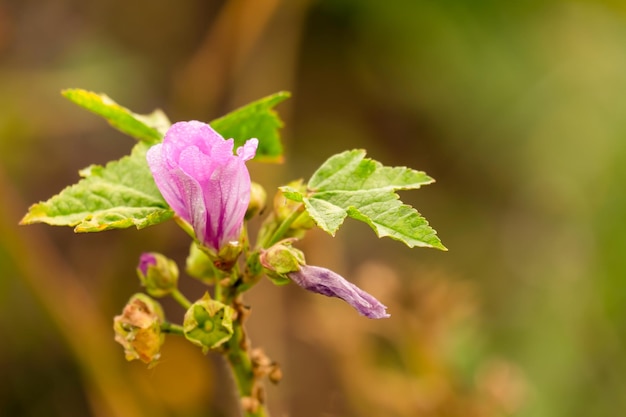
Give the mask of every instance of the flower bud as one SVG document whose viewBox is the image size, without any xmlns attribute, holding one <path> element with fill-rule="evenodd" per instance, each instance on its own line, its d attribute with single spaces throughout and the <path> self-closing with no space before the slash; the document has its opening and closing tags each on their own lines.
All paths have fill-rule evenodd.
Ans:
<svg viewBox="0 0 626 417">
<path fill-rule="evenodd" d="M 210 349 L 216 349 L 231 338 L 233 334 L 233 321 L 236 315 L 235 310 L 231 307 L 210 298 L 207 292 L 204 297 L 193 304 L 187 311 L 185 315 L 183 325 L 185 337 L 194 344 L 201 347 L 205 353 Z"/>
<path fill-rule="evenodd" d="M 302 203 L 287 199 L 284 195 L 283 191 L 279 190 L 275 195 L 273 203 L 274 205 L 274 211 L 279 222 L 283 221 L 299 208 Z M 303 211 L 301 215 L 291 224 L 290 229 L 295 230 L 308 230 L 315 226 L 315 222 L 306 211 Z M 303 193 L 307 192 L 306 186 L 300 179 L 287 184 L 287 186 Z"/>
<path fill-rule="evenodd" d="M 251 219 L 253 216 L 261 212 L 266 206 L 267 194 L 264 188 L 259 184 L 255 182 L 251 182 L 250 199 L 249 205 L 244 218 L 247 220 Z"/>
<path fill-rule="evenodd" d="M 239 241 L 230 241 L 223 245 L 217 255 L 217 259 L 214 261 L 214 265 L 219 269 L 223 271 L 229 271 L 232 269 L 236 262 L 243 249 L 243 244 Z"/>
<path fill-rule="evenodd" d="M 306 290 L 330 297 L 336 297 L 345 301 L 358 311 L 358 313 L 366 317 L 374 319 L 386 318 L 390 316 L 386 311 L 386 307 L 370 294 L 362 290 L 335 272 L 321 267 L 315 266 L 303 265 L 298 271 L 294 271 L 287 274 L 290 279 L 298 285 Z"/>
<path fill-rule="evenodd" d="M 140 293 L 133 295 L 124 308 L 122 314 L 115 317 L 114 321 L 115 341 L 121 344 L 124 348 L 125 356 L 128 361 L 138 359 L 150 366 L 155 365 L 160 356 L 160 348 L 164 341 L 164 336 L 161 332 L 161 325 L 164 319 L 163 311 L 159 303 L 146 295 Z"/>
<path fill-rule="evenodd" d="M 162 297 L 167 295 L 176 289 L 179 273 L 178 268 L 175 262 L 161 254 L 153 252 L 148 252 L 141 255 L 137 269 L 137 273 L 142 284 L 150 295 L 154 297 Z"/>
<path fill-rule="evenodd" d="M 191 244 L 189 255 L 186 257 L 186 271 L 189 275 L 206 283 L 212 283 L 215 276 L 214 264 L 212 260 L 205 252 L 201 250 L 195 242 Z"/>
<path fill-rule="evenodd" d="M 292 246 L 293 239 L 285 239 L 262 252 L 259 260 L 261 264 L 267 271 L 267 276 L 277 285 L 283 285 L 288 283 L 289 279 L 286 274 L 299 270 L 301 265 L 305 265 L 305 260 L 303 252 L 293 247 Z"/>
</svg>

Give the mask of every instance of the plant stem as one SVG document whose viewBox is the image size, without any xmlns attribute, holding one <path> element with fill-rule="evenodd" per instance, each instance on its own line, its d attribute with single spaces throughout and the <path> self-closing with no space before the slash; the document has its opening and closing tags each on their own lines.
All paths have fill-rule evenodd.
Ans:
<svg viewBox="0 0 626 417">
<path fill-rule="evenodd" d="M 163 322 L 161 325 L 161 331 L 164 333 L 175 334 L 180 335 L 184 335 L 184 331 L 183 326 L 175 324 L 168 322 Z"/>
<path fill-rule="evenodd" d="M 191 225 L 181 218 L 179 216 L 175 215 L 173 218 L 176 223 L 195 241 L 196 239 L 195 233 Z"/>
<path fill-rule="evenodd" d="M 222 292 L 222 286 L 219 277 L 217 277 L 215 278 L 214 289 L 214 299 L 221 301 L 223 297 Z"/>
<path fill-rule="evenodd" d="M 233 323 L 233 328 L 234 332 L 232 338 L 227 342 L 226 349 L 224 356 L 229 364 L 237 385 L 238 390 L 244 417 L 269 417 L 269 414 L 265 406 L 264 401 L 263 388 L 254 371 L 254 365 L 250 353 L 250 343 L 248 339 L 243 325 L 247 312 L 239 300 L 235 300 L 233 304 L 238 312 L 238 317 Z"/>
<path fill-rule="evenodd" d="M 190 308 L 192 304 L 178 289 L 174 289 L 173 291 L 172 289 L 171 295 L 182 307 L 186 309 L 186 310 Z"/>
<path fill-rule="evenodd" d="M 303 212 L 304 207 L 301 203 L 298 208 L 291 213 L 279 226 L 274 232 L 271 236 L 262 246 L 263 248 L 267 248 L 279 241 L 288 230 L 293 223 Z"/>
</svg>

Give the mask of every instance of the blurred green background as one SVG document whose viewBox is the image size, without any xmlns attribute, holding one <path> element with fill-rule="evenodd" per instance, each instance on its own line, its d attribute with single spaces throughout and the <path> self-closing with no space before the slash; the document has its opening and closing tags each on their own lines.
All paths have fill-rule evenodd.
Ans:
<svg viewBox="0 0 626 417">
<path fill-rule="evenodd" d="M 616 417 L 626 410 L 626 134 L 626 3 L 619 1 L 396 0 L 306 0 L 156 1 L 0 0 L 0 389 L 0 416 L 187 417 L 234 415 L 231 383 L 221 361 L 171 336 L 165 343 L 162 362 L 155 369 L 124 361 L 122 349 L 113 341 L 112 320 L 139 285 L 133 268 L 143 250 L 160 250 L 183 263 L 189 240 L 173 225 L 88 235 L 42 225 L 17 227 L 29 204 L 46 199 L 77 179 L 78 169 L 125 155 L 134 142 L 60 97 L 59 90 L 73 86 L 105 93 L 138 113 L 163 108 L 172 120 L 211 120 L 238 106 L 279 90 L 293 91 L 293 98 L 278 108 L 285 121 L 286 162 L 281 165 L 251 164 L 252 177 L 270 190 L 292 178 L 307 177 L 331 154 L 358 146 L 386 165 L 405 165 L 427 171 L 438 183 L 401 197 L 416 206 L 438 232 L 449 252 L 408 248 L 392 240 L 378 240 L 365 225 L 348 222 L 335 239 L 314 231 L 302 245 L 310 263 L 330 267 L 367 289 L 389 306 L 390 320 L 368 321 L 339 301 L 264 282 L 247 297 L 254 310 L 250 324 L 253 341 L 281 364 L 285 376 L 279 387 L 267 387 L 274 416 L 403 416 Z M 182 290 L 200 296 L 201 286 L 187 279 Z M 166 301 L 169 316 L 180 319 L 184 312 Z"/>
</svg>

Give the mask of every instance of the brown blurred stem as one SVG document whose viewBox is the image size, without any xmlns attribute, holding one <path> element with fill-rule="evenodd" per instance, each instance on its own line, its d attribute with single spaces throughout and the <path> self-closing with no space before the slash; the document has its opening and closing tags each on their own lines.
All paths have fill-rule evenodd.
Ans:
<svg viewBox="0 0 626 417">
<path fill-rule="evenodd" d="M 174 84 L 174 92 L 176 99 L 186 107 L 185 113 L 189 113 L 196 109 L 207 109 L 207 115 L 215 113 L 216 101 L 221 97 L 240 71 L 253 47 L 257 43 L 260 36 L 266 29 L 281 2 L 277 0 L 232 0 L 226 2 L 222 8 L 214 24 L 209 28 L 202 43 L 196 53 L 185 68 L 179 73 Z"/>
</svg>

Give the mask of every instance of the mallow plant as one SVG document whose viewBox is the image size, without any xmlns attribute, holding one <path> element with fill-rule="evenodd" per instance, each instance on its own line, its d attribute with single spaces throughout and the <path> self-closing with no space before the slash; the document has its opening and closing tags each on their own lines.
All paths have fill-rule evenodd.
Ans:
<svg viewBox="0 0 626 417">
<path fill-rule="evenodd" d="M 350 150 L 331 156 L 307 180 L 290 181 L 278 189 L 267 208 L 265 188 L 251 180 L 247 165 L 252 159 L 261 162 L 280 162 L 283 155 L 278 130 L 283 125 L 273 108 L 290 95 L 282 92 L 260 99 L 211 122 L 183 121 L 172 124 L 160 109 L 148 115 L 139 115 L 117 104 L 107 96 L 79 89 L 63 91 L 64 96 L 78 105 L 103 117 L 115 128 L 134 138 L 136 142 L 130 154 L 103 166 L 92 165 L 80 171 L 80 180 L 46 201 L 31 205 L 21 224 L 43 223 L 74 227 L 75 232 L 97 232 L 134 226 L 139 229 L 173 220 L 190 236 L 190 249 L 184 268 L 187 275 L 204 283 L 207 288 L 203 294 L 182 294 L 178 287 L 179 269 L 177 263 L 160 253 L 146 251 L 138 257 L 136 272 L 145 292 L 132 295 L 113 322 L 115 340 L 123 347 L 126 359 L 139 360 L 152 367 L 158 362 L 165 337 L 183 337 L 204 351 L 222 355 L 232 371 L 244 417 L 268 416 L 263 385 L 265 379 L 278 384 L 282 370 L 262 350 L 253 348 L 246 332 L 245 323 L 252 310 L 243 301 L 243 294 L 265 277 L 277 285 L 293 283 L 308 291 L 342 300 L 354 308 L 358 314 L 370 319 L 388 318 L 391 314 L 382 302 L 337 273 L 321 266 L 309 265 L 297 244 L 314 226 L 334 235 L 347 217 L 366 223 L 380 237 L 389 237 L 412 247 L 428 247 L 445 250 L 435 232 L 417 210 L 401 201 L 395 191 L 415 189 L 435 181 L 423 172 L 405 167 L 388 167 L 367 157 L 363 149 Z M 157 299 L 168 296 L 174 298 L 186 311 L 182 324 L 167 319 Z M 258 215 L 265 215 L 255 236 L 250 236 L 247 225 L 249 220 Z"/>
</svg>

